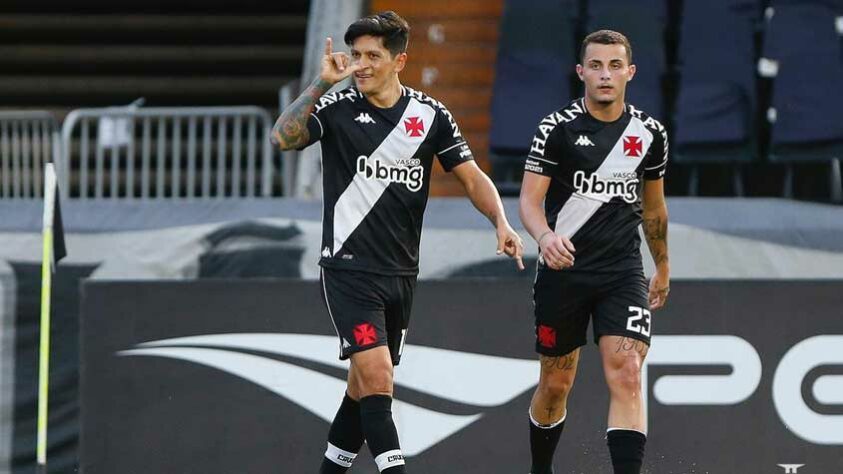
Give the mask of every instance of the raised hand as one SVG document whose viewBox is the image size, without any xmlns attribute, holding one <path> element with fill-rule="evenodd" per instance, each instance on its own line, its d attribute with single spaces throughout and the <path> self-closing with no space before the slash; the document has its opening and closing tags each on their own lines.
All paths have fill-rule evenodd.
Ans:
<svg viewBox="0 0 843 474">
<path fill-rule="evenodd" d="M 320 78 L 330 84 L 334 84 L 348 77 L 361 68 L 359 64 L 352 64 L 349 55 L 343 52 L 338 52 L 334 53 L 332 49 L 332 38 L 326 38 L 325 51 L 321 63 L 321 69 Z"/>
</svg>

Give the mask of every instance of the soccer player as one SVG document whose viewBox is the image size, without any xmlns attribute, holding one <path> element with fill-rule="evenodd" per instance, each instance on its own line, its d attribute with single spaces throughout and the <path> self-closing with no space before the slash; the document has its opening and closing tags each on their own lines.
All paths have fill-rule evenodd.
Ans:
<svg viewBox="0 0 843 474">
<path fill-rule="evenodd" d="M 669 150 L 666 132 L 661 123 L 625 102 L 625 88 L 636 72 L 628 39 L 618 32 L 603 30 L 589 34 L 582 43 L 577 73 L 585 85 L 585 95 L 544 118 L 539 124 L 526 162 L 520 201 L 520 214 L 523 224 L 541 248 L 534 289 L 536 349 L 540 356 L 540 379 L 529 409 L 532 474 L 552 474 L 552 458 L 567 416 L 567 398 L 575 378 L 581 345 L 587 344 L 587 325 L 591 319 L 610 396 L 607 439 L 615 474 L 640 473 L 647 434 L 641 395 L 641 367 L 649 349 L 652 311 L 664 306 L 669 290 L 669 264 L 667 248 L 667 212 L 662 184 Z M 643 223 L 643 230 L 657 269 L 648 286 L 643 273 L 638 226 Z"/>
<path fill-rule="evenodd" d="M 384 12 L 357 20 L 348 27 L 344 39 L 352 54 L 333 52 L 331 40 L 327 38 L 320 76 L 278 118 L 272 138 L 283 149 L 300 149 L 320 140 L 323 160 L 323 232 L 320 261 L 322 294 L 338 336 L 340 359 L 351 359 L 347 391 L 328 433 L 328 446 L 319 472 L 323 474 L 347 472 L 365 439 L 381 474 L 406 473 L 391 410 L 394 366 L 398 365 L 406 338 L 418 266 L 420 237 L 434 154 L 445 170 L 455 173 L 473 204 L 496 226 L 498 251 L 515 259 L 522 270 L 522 241 L 508 223 L 499 195 L 490 179 L 480 170 L 452 115 L 439 101 L 401 84 L 398 76 L 406 64 L 409 27 L 406 21 L 393 12 Z M 324 95 L 332 85 L 352 75 L 354 85 L 340 92 Z"/>
</svg>

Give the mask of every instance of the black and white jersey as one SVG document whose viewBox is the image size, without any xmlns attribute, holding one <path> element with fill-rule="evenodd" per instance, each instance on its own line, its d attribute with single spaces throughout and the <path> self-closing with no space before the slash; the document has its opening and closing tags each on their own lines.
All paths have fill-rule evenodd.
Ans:
<svg viewBox="0 0 843 474">
<path fill-rule="evenodd" d="M 385 109 L 374 106 L 353 86 L 344 90 L 322 96 L 308 122 L 309 144 L 320 141 L 322 149 L 323 185 L 323 227 L 320 265 L 332 268 L 361 270 L 388 275 L 414 275 L 418 273 L 419 246 L 424 212 L 427 203 L 433 156 L 437 156 L 444 169 L 448 171 L 459 164 L 474 158 L 450 112 L 439 102 L 421 92 L 402 86 L 402 97 L 393 107 Z"/>
<path fill-rule="evenodd" d="M 613 122 L 600 122 L 587 112 L 584 98 L 580 98 L 546 117 L 540 122 L 525 164 L 525 170 L 550 177 L 551 181 L 545 200 L 545 212 L 549 226 L 559 234 L 568 237 L 576 248 L 575 263 L 571 271 L 620 271 L 641 267 L 639 226 L 642 219 L 641 195 L 644 180 L 656 180 L 664 177 L 668 155 L 668 142 L 666 130 L 658 121 L 627 104 L 621 117 Z"/>
</svg>

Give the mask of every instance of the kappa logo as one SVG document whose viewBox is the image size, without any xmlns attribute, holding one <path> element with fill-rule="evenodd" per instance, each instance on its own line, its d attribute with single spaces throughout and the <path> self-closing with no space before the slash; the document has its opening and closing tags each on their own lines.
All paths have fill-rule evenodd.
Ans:
<svg viewBox="0 0 843 474">
<path fill-rule="evenodd" d="M 798 474 L 798 469 L 804 466 L 806 464 L 778 464 L 778 466 L 783 468 L 785 474 Z"/>
<path fill-rule="evenodd" d="M 359 155 L 357 162 L 357 172 L 362 175 L 365 179 L 375 179 L 391 183 L 397 183 L 404 184 L 411 191 L 416 192 L 420 190 L 423 184 L 424 168 L 420 165 L 420 161 L 416 160 L 414 162 L 419 164 L 415 166 L 400 165 L 396 166 L 383 163 L 377 158 L 370 159 L 364 155 Z"/>
<path fill-rule="evenodd" d="M 407 344 L 401 363 L 402 370 L 395 373 L 394 384 L 428 395 L 428 401 L 442 400 L 451 405 L 462 405 L 461 414 L 445 412 L 403 401 L 397 398 L 393 400 L 393 413 L 396 418 L 404 456 L 416 456 L 482 418 L 487 410 L 508 403 L 535 385 L 536 360 L 501 357 Z M 146 342 L 116 354 L 123 356 L 147 356 L 177 359 L 213 368 L 248 381 L 293 402 L 328 423 L 333 420 L 346 386 L 346 377 L 299 366 L 273 357 L 282 356 L 305 360 L 329 367 L 348 370 L 348 362 L 337 360 L 337 336 L 273 333 L 235 333 L 202 335 Z"/>
<path fill-rule="evenodd" d="M 408 136 L 413 137 L 422 137 L 424 130 L 424 123 L 420 117 L 416 116 L 417 117 L 407 117 L 404 121 L 405 130 Z"/>
<path fill-rule="evenodd" d="M 325 258 L 331 258 L 332 256 L 330 248 L 327 246 L 325 247 L 324 247 L 321 253 L 321 256 Z"/>
<path fill-rule="evenodd" d="M 630 157 L 640 157 L 643 151 L 643 143 L 640 137 L 636 136 L 625 136 L 623 140 L 624 155 Z"/>
<path fill-rule="evenodd" d="M 377 123 L 371 117 L 368 113 L 362 112 L 353 120 L 363 124 L 372 124 Z"/>
<path fill-rule="evenodd" d="M 574 144 L 580 146 L 595 146 L 595 145 L 587 136 L 583 135 L 579 135 L 578 139 L 576 140 Z"/>
</svg>

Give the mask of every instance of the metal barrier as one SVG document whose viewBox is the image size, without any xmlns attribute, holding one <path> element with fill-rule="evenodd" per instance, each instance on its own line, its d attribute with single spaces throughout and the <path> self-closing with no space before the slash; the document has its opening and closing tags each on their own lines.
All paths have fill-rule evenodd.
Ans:
<svg viewBox="0 0 843 474">
<path fill-rule="evenodd" d="M 280 151 L 282 165 L 285 171 L 282 175 L 283 188 L 285 197 L 300 197 L 296 191 L 297 176 L 299 171 L 299 151 L 294 150 Z M 300 92 L 300 81 L 294 80 L 285 84 L 280 88 L 278 93 L 279 101 L 279 114 L 282 112 L 296 99 Z"/>
<path fill-rule="evenodd" d="M 0 111 L 0 199 L 42 199 L 44 162 L 53 161 L 56 165 L 58 175 L 62 177 L 66 174 L 61 162 L 61 146 L 58 120 L 47 111 Z M 66 189 L 61 189 L 62 194 L 66 194 Z"/>
<path fill-rule="evenodd" d="M 269 139 L 273 122 L 267 111 L 258 107 L 141 108 L 130 106 L 75 110 L 67 116 L 62 129 L 64 160 L 77 173 L 74 186 L 70 187 L 65 174 L 62 188 L 71 189 L 71 198 L 119 199 L 208 198 L 271 196 L 273 192 L 273 153 Z"/>
</svg>

